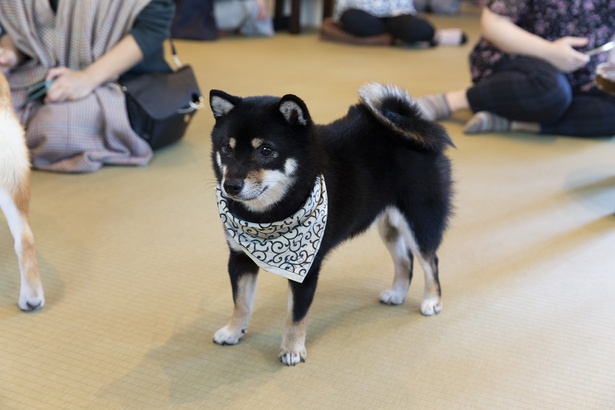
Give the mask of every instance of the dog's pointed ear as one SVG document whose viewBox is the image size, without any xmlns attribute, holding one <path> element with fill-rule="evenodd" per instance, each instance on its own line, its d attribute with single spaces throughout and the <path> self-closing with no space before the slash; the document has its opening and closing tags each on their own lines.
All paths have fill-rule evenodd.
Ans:
<svg viewBox="0 0 615 410">
<path fill-rule="evenodd" d="M 229 113 L 241 100 L 241 98 L 230 95 L 222 91 L 213 89 L 210 92 L 210 104 L 214 117 L 217 119 Z"/>
<path fill-rule="evenodd" d="M 311 117 L 304 102 L 298 97 L 291 94 L 287 94 L 281 98 L 278 108 L 288 123 L 292 125 L 297 125 L 308 126 L 311 122 Z"/>
</svg>

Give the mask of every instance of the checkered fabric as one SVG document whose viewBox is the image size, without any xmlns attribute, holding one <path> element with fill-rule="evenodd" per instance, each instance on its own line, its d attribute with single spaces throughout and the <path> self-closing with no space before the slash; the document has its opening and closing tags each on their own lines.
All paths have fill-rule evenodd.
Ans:
<svg viewBox="0 0 615 410">
<path fill-rule="evenodd" d="M 118 85 L 112 81 L 105 83 L 84 99 L 56 104 L 45 104 L 27 101 L 27 88 L 44 78 L 51 67 L 64 66 L 74 70 L 82 70 L 107 52 L 129 32 L 136 17 L 151 0 L 67 0 L 59 2 L 57 13 L 53 13 L 48 0 L 1 0 L 0 5 L 0 24 L 20 50 L 31 58 L 9 74 L 15 108 L 20 119 L 26 127 L 27 139 L 34 168 L 63 172 L 93 172 L 105 164 L 128 165 L 146 165 L 152 157 L 151 147 L 131 129 L 126 111 L 124 95 Z"/>
</svg>

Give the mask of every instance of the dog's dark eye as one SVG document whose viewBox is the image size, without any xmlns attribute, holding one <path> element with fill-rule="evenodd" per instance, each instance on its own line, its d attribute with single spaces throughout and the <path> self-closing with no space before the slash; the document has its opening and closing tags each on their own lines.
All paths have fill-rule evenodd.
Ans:
<svg viewBox="0 0 615 410">
<path fill-rule="evenodd" d="M 264 157 L 270 157 L 274 153 L 273 149 L 267 146 L 264 146 L 260 147 L 260 154 Z"/>
</svg>

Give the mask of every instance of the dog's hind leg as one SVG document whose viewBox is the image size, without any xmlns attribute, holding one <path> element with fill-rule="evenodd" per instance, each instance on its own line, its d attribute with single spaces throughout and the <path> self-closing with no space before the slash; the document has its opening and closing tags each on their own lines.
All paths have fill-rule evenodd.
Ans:
<svg viewBox="0 0 615 410">
<path fill-rule="evenodd" d="M 412 279 L 413 271 L 413 256 L 405 240 L 398 227 L 401 215 L 398 212 L 387 210 L 378 219 L 377 224 L 379 232 L 383 240 L 393 259 L 395 271 L 392 287 L 384 291 L 380 295 L 380 302 L 389 305 L 395 305 L 402 304 L 405 300 Z"/>
<path fill-rule="evenodd" d="M 14 238 L 14 248 L 18 258 L 21 281 L 20 293 L 18 304 L 21 310 L 26 311 L 32 311 L 37 310 L 43 307 L 45 302 L 42 284 L 40 277 L 33 236 L 29 223 L 29 187 L 26 181 L 12 193 L 0 187 L 0 206 L 4 213 L 12 235 Z"/>
<path fill-rule="evenodd" d="M 419 261 L 424 272 L 425 282 L 424 297 L 420 309 L 421 313 L 426 316 L 431 316 L 440 313 L 442 308 L 441 293 L 441 289 L 439 281 L 438 260 L 437 256 L 434 252 L 430 254 L 417 254 L 417 258 Z"/>
<path fill-rule="evenodd" d="M 312 266 L 303 283 L 289 281 L 288 308 L 284 334 L 278 356 L 281 362 L 289 366 L 294 366 L 301 362 L 305 362 L 307 354 L 305 343 L 307 331 L 307 315 L 314 297 L 320 267 L 320 263 L 315 262 Z"/>
<path fill-rule="evenodd" d="M 412 255 L 416 256 L 422 268 L 425 278 L 425 286 L 423 299 L 420 309 L 421 313 L 426 316 L 430 316 L 438 313 L 442 310 L 441 291 L 439 280 L 438 261 L 435 251 L 422 251 L 407 220 L 397 208 L 389 208 L 381 218 L 380 226 L 385 223 L 389 225 L 389 228 L 381 228 L 381 231 L 387 232 L 394 228 L 399 236 L 403 238 L 403 242 L 410 250 L 408 254 L 411 262 Z M 403 292 L 404 298 L 408 288 L 403 290 L 407 279 L 408 287 L 413 274 L 403 275 L 403 269 L 398 269 L 398 264 L 402 268 L 404 259 L 402 254 L 401 241 L 396 239 L 393 256 L 398 256 L 400 262 L 396 261 L 396 272 L 393 289 L 389 291 L 385 291 L 384 294 L 391 293 L 398 295 Z M 412 264 L 410 261 L 407 271 L 411 272 Z M 392 245 L 387 244 L 390 250 Z"/>
<path fill-rule="evenodd" d="M 245 333 L 252 313 L 257 283 L 258 266 L 244 253 L 231 250 L 231 254 L 229 260 L 229 274 L 232 287 L 234 306 L 233 314 L 228 324 L 216 332 L 213 339 L 215 343 L 223 345 L 233 345 L 238 343 L 240 339 Z"/>
</svg>

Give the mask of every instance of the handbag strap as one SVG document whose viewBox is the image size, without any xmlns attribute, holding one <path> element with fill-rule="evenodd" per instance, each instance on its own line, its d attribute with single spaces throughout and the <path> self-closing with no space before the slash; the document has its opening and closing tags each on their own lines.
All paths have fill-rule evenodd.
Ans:
<svg viewBox="0 0 615 410">
<path fill-rule="evenodd" d="M 172 36 L 169 36 L 169 41 L 171 49 L 173 61 L 177 69 L 181 68 L 183 65 L 181 61 L 178 56 L 174 42 Z"/>
<path fill-rule="evenodd" d="M 200 94 L 197 101 L 189 101 L 189 106 L 182 109 L 178 109 L 177 114 L 188 114 L 204 107 L 204 98 Z M 168 37 L 171 49 L 172 55 L 173 60 L 176 67 L 176 70 L 181 68 L 183 65 L 177 54 L 177 51 L 172 36 Z"/>
</svg>

